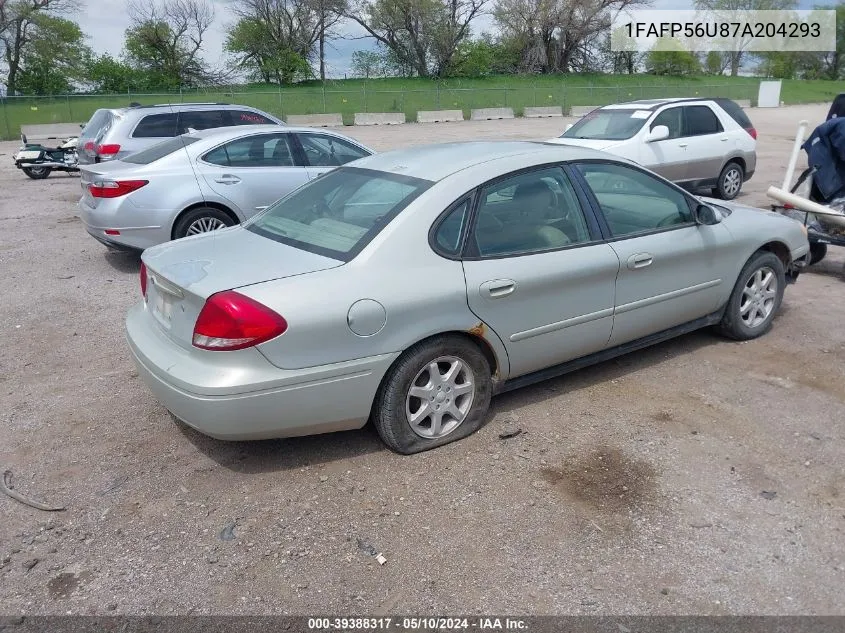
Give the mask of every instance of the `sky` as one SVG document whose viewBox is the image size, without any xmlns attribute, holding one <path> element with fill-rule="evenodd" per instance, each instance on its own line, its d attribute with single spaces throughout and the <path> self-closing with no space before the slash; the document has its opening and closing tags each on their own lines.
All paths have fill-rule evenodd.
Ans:
<svg viewBox="0 0 845 633">
<path fill-rule="evenodd" d="M 88 37 L 88 44 L 99 53 L 107 52 L 116 57 L 122 50 L 124 30 L 130 26 L 126 8 L 128 0 L 83 0 L 83 7 L 74 17 Z M 365 35 L 360 26 L 348 24 L 343 26 L 342 31 L 348 39 L 338 39 L 327 43 L 327 74 L 333 78 L 341 78 L 350 71 L 352 53 L 357 50 L 374 48 L 375 43 L 372 38 L 358 39 Z M 215 20 L 213 26 L 206 35 L 204 47 L 204 57 L 213 64 L 224 64 L 223 48 L 226 26 L 232 23 L 234 19 L 228 7 L 230 0 L 212 0 L 215 12 Z M 653 0 L 649 9 L 692 9 L 692 0 Z M 485 30 L 494 30 L 491 16 L 482 16 L 473 25 L 473 32 L 477 34 Z M 799 8 L 811 8 L 814 0 L 799 0 Z"/>
</svg>

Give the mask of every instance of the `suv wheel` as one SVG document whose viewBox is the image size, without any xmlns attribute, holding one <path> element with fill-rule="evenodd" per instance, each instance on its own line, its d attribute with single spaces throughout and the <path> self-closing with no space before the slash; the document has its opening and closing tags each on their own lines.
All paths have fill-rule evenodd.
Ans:
<svg viewBox="0 0 845 633">
<path fill-rule="evenodd" d="M 717 182 L 717 187 L 713 189 L 713 194 L 724 200 L 732 200 L 739 194 L 744 180 L 744 170 L 737 162 L 730 162 L 722 169 Z"/>
</svg>

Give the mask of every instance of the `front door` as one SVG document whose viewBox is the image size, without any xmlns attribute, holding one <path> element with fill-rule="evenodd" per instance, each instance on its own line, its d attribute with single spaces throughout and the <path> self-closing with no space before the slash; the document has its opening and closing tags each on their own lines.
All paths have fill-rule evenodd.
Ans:
<svg viewBox="0 0 845 633">
<path fill-rule="evenodd" d="M 725 227 L 719 224 L 711 226 L 694 223 L 691 200 L 686 194 L 646 172 L 629 166 L 596 161 L 579 164 L 578 168 L 596 199 L 612 239 L 610 244 L 621 262 L 616 289 L 613 331 L 609 345 L 614 346 L 688 322 L 715 312 L 725 292 L 725 284 L 732 285 L 736 279 L 731 278 L 728 251 L 731 238 Z"/>
<path fill-rule="evenodd" d="M 560 167 L 546 167 L 498 179 L 481 188 L 476 217 L 463 262 L 469 308 L 497 334 L 506 346 L 511 369 L 509 377 L 522 375 L 603 349 L 611 335 L 614 291 L 619 261 L 612 248 L 601 240 L 595 220 L 591 225 L 567 176 Z"/>
<path fill-rule="evenodd" d="M 297 165 L 289 133 L 271 133 L 247 136 L 221 145 L 202 156 L 197 162 L 197 171 L 208 187 L 237 206 L 246 218 L 251 217 L 291 191 L 309 180 L 305 167 Z"/>
</svg>

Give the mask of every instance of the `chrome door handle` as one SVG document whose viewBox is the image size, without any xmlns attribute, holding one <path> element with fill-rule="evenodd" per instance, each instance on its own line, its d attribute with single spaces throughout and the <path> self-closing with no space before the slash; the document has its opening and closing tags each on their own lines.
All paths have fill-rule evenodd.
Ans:
<svg viewBox="0 0 845 633">
<path fill-rule="evenodd" d="M 726 142 L 730 139 L 727 137 L 722 137 L 719 141 Z"/>
<path fill-rule="evenodd" d="M 686 143 L 682 143 L 684 144 L 679 144 L 679 147 L 684 148 L 685 148 L 689 145 Z"/>
<path fill-rule="evenodd" d="M 270 207 L 269 206 L 269 205 L 265 206 L 257 206 L 256 209 L 258 211 L 263 211 Z"/>
<path fill-rule="evenodd" d="M 225 174 L 215 179 L 216 183 L 229 185 L 234 184 L 241 182 L 241 179 L 233 175 Z"/>
<path fill-rule="evenodd" d="M 627 263 L 628 268 L 633 270 L 645 267 L 651 265 L 653 261 L 653 256 L 648 253 L 637 253 L 628 258 Z"/>
<path fill-rule="evenodd" d="M 508 279 L 501 279 L 497 280 L 493 280 L 482 283 L 479 289 L 480 293 L 487 298 L 494 299 L 508 296 L 514 292 L 516 285 L 515 281 Z"/>
</svg>

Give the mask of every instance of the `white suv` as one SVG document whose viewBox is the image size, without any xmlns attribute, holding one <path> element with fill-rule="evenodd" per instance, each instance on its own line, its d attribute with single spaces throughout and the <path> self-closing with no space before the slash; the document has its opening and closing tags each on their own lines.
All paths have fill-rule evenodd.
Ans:
<svg viewBox="0 0 845 633">
<path fill-rule="evenodd" d="M 729 201 L 737 196 L 744 182 L 750 179 L 756 167 L 756 130 L 740 106 L 729 99 L 676 98 L 668 99 L 643 100 L 605 106 L 592 111 L 567 128 L 563 135 L 549 142 L 599 149 L 632 160 L 672 181 L 689 189 L 711 188 L 714 195 Z"/>
</svg>

